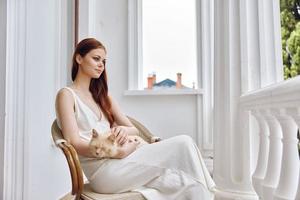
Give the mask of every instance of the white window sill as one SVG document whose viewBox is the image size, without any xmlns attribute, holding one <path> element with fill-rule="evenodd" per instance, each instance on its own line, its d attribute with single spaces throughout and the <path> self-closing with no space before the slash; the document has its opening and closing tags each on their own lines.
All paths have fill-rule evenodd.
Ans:
<svg viewBox="0 0 300 200">
<path fill-rule="evenodd" d="M 196 95 L 203 94 L 203 89 L 152 89 L 147 89 L 143 90 L 126 90 L 124 93 L 125 96 L 138 96 L 155 95 Z"/>
</svg>

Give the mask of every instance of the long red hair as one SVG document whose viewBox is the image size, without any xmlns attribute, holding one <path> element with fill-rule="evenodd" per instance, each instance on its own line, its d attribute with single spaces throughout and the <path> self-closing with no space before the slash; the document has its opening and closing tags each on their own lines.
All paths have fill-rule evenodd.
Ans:
<svg viewBox="0 0 300 200">
<path fill-rule="evenodd" d="M 104 70 L 98 79 L 92 78 L 90 84 L 89 89 L 92 94 L 93 98 L 98 105 L 99 105 L 105 116 L 108 120 L 110 124 L 111 128 L 114 121 L 114 119 L 111 108 L 111 104 L 110 100 L 108 96 L 108 87 L 107 82 L 106 67 L 104 62 Z M 93 38 L 86 38 L 78 43 L 75 49 L 75 51 L 73 55 L 72 64 L 72 80 L 74 81 L 77 75 L 79 66 L 76 60 L 76 55 L 78 55 L 79 54 L 82 58 L 83 57 L 92 50 L 100 48 L 103 49 L 106 54 L 106 50 L 103 44 L 97 40 Z"/>
</svg>

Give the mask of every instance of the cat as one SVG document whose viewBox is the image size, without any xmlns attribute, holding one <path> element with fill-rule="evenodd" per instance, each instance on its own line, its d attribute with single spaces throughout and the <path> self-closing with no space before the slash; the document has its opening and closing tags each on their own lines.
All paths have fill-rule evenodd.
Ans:
<svg viewBox="0 0 300 200">
<path fill-rule="evenodd" d="M 125 154 L 129 154 L 132 149 L 134 148 L 138 148 L 144 145 L 149 143 L 144 140 L 140 137 L 135 135 L 132 135 L 128 136 L 128 139 L 126 143 L 122 145 L 118 144 L 116 140 L 115 141 L 115 136 L 109 132 L 99 134 L 94 128 L 92 131 L 92 137 L 89 144 L 89 148 L 92 155 L 97 158 L 119 158 L 121 153 Z M 152 137 L 150 142 L 152 143 L 157 142 L 161 140 L 159 137 Z"/>
</svg>

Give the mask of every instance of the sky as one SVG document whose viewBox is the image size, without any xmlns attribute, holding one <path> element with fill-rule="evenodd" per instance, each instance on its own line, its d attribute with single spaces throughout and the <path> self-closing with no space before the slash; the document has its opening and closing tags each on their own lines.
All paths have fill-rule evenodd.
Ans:
<svg viewBox="0 0 300 200">
<path fill-rule="evenodd" d="M 197 88 L 197 55 L 196 24 L 196 11 L 195 0 L 143 0 L 143 71 L 143 79 L 144 87 L 146 87 L 148 74 L 155 72 L 158 82 L 168 78 L 176 81 L 176 73 L 182 73 L 182 83 L 186 86 L 192 88 L 194 81 Z"/>
</svg>

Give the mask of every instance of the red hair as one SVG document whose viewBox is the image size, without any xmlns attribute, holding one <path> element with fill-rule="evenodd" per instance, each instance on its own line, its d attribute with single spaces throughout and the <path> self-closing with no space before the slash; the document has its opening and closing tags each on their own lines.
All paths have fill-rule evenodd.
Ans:
<svg viewBox="0 0 300 200">
<path fill-rule="evenodd" d="M 114 119 L 111 107 L 111 102 L 108 96 L 108 91 L 107 78 L 105 66 L 105 62 L 104 65 L 104 70 L 98 79 L 92 78 L 90 84 L 89 89 L 92 94 L 93 98 L 98 105 L 99 105 L 105 116 L 108 120 L 111 128 L 114 121 Z M 72 64 L 72 80 L 74 81 L 77 75 L 79 66 L 76 60 L 76 55 L 78 55 L 79 54 L 82 58 L 83 57 L 92 50 L 95 49 L 99 49 L 97 48 L 103 49 L 106 54 L 106 50 L 103 44 L 97 40 L 93 38 L 86 38 L 77 44 L 75 51 L 73 55 Z"/>
</svg>

